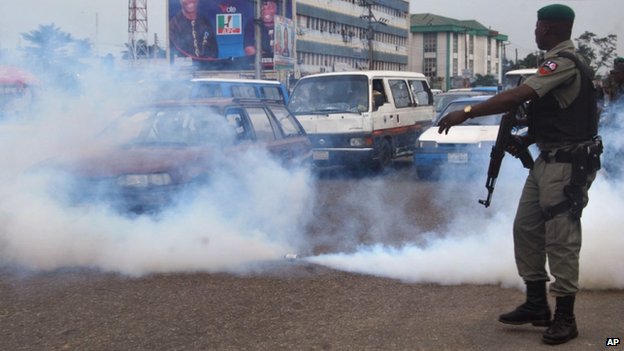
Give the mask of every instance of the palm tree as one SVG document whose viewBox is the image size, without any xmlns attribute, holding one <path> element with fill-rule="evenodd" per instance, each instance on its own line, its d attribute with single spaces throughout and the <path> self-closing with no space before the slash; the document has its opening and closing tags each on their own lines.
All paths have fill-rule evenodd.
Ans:
<svg viewBox="0 0 624 351">
<path fill-rule="evenodd" d="M 77 76 L 85 66 L 79 59 L 89 57 L 92 52 L 92 45 L 88 39 L 76 39 L 70 34 L 63 31 L 53 23 L 46 25 L 39 25 L 38 29 L 25 33 L 21 33 L 22 38 L 29 44 L 21 50 L 24 52 L 25 60 L 45 78 L 49 81 L 69 89 L 75 89 Z"/>
</svg>

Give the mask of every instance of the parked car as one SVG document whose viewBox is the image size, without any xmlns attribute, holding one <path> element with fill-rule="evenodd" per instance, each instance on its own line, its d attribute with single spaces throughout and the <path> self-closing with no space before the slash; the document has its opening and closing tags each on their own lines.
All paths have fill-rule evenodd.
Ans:
<svg viewBox="0 0 624 351">
<path fill-rule="evenodd" d="M 163 207 L 175 202 L 176 196 L 189 187 L 209 180 L 212 170 L 234 162 L 246 151 L 256 148 L 265 150 L 289 168 L 311 163 L 311 145 L 302 127 L 281 101 L 229 99 L 161 101 L 138 107 L 129 111 L 98 135 L 94 152 L 85 152 L 76 158 L 54 161 L 55 168 L 68 172 L 73 180 L 69 190 L 72 203 L 105 202 L 122 212 L 139 213 L 158 213 Z"/>
<path fill-rule="evenodd" d="M 502 114 L 498 114 L 469 119 L 460 125 L 452 127 L 447 134 L 439 134 L 437 125 L 440 118 L 451 111 L 463 110 L 465 106 L 476 104 L 490 98 L 490 95 L 485 95 L 454 100 L 446 107 L 434 122 L 433 126 L 421 134 L 417 142 L 413 160 L 416 171 L 420 178 L 437 178 L 447 172 L 460 169 L 465 170 L 476 166 L 486 172 L 491 150 L 497 136 Z"/>
<path fill-rule="evenodd" d="M 489 95 L 485 92 L 480 91 L 464 90 L 454 90 L 434 95 L 435 116 L 434 119 L 438 118 L 440 113 L 446 108 L 449 103 L 455 100 L 463 98 L 467 98 L 473 96 Z"/>
</svg>

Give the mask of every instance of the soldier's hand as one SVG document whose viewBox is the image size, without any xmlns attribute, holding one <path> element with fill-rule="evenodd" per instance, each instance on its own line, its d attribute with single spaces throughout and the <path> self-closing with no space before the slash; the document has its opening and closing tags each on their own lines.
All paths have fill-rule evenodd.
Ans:
<svg viewBox="0 0 624 351">
<path fill-rule="evenodd" d="M 521 137 L 516 135 L 512 135 L 505 149 L 510 154 L 515 157 L 518 157 L 518 155 L 521 151 L 527 147 L 527 146 L 524 141 Z"/>
<path fill-rule="evenodd" d="M 439 128 L 437 133 L 443 133 L 448 134 L 449 129 L 453 126 L 460 124 L 467 120 L 467 116 L 465 112 L 460 110 L 458 111 L 454 111 L 448 114 L 441 118 L 438 124 Z"/>
</svg>

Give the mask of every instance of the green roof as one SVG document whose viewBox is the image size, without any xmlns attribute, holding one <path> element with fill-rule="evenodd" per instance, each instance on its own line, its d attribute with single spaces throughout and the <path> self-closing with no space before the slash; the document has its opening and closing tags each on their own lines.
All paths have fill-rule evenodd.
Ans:
<svg viewBox="0 0 624 351">
<path fill-rule="evenodd" d="M 494 37 L 498 40 L 505 41 L 509 38 L 507 36 L 496 31 L 488 28 L 475 20 L 459 20 L 442 16 L 426 13 L 420 14 L 412 14 L 410 17 L 410 30 L 412 33 L 435 32 L 455 32 L 462 33 L 467 32 L 473 35 Z"/>
</svg>

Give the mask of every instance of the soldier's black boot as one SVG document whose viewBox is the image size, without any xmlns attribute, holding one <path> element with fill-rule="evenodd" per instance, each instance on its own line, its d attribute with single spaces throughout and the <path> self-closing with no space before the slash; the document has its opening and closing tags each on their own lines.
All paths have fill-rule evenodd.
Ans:
<svg viewBox="0 0 624 351">
<path fill-rule="evenodd" d="M 574 307 L 575 295 L 570 296 L 560 297 L 556 297 L 556 307 L 554 319 L 551 325 L 543 334 L 543 342 L 551 345 L 562 344 L 579 336 L 574 314 Z"/>
<path fill-rule="evenodd" d="M 511 312 L 503 314 L 499 316 L 499 321 L 506 324 L 519 325 L 529 323 L 535 326 L 549 326 L 551 319 L 551 311 L 549 307 L 546 292 L 546 280 L 540 281 L 529 281 L 525 282 L 527 288 L 526 293 L 526 302 L 519 306 Z"/>
</svg>

